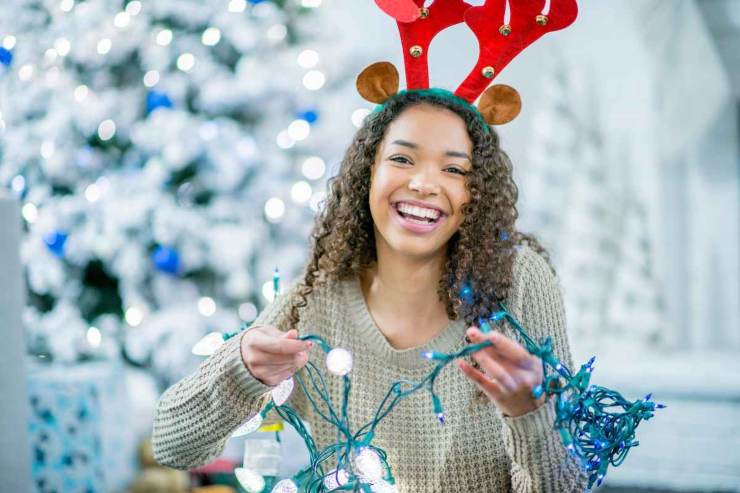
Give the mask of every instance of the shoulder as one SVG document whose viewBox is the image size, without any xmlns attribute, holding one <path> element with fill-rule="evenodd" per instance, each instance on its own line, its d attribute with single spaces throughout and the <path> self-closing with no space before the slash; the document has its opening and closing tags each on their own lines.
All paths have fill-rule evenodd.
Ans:
<svg viewBox="0 0 740 493">
<path fill-rule="evenodd" d="M 557 284 L 557 280 L 556 275 L 546 258 L 527 245 L 520 245 L 515 248 L 516 251 L 513 265 L 512 276 L 513 284 L 518 285 L 548 285 Z"/>
</svg>

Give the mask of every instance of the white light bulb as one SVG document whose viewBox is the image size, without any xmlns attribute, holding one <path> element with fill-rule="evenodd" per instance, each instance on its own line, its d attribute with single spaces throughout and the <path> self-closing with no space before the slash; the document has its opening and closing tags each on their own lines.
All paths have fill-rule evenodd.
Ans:
<svg viewBox="0 0 740 493">
<path fill-rule="evenodd" d="M 307 49 L 298 54 L 297 61 L 300 67 L 307 69 L 313 68 L 318 64 L 319 60 L 319 54 L 315 50 Z"/>
<path fill-rule="evenodd" d="M 18 76 L 19 80 L 24 81 L 28 81 L 33 77 L 35 69 L 33 65 L 29 64 L 25 64 L 19 68 L 18 72 Z"/>
<path fill-rule="evenodd" d="M 384 471 L 383 465 L 381 459 L 375 451 L 368 447 L 361 447 L 357 452 L 354 461 L 355 469 L 362 480 L 369 482 L 374 482 L 382 479 Z"/>
<path fill-rule="evenodd" d="M 22 209 L 22 214 L 25 220 L 29 223 L 33 223 L 37 220 L 38 216 L 38 210 L 34 203 L 26 203 Z"/>
<path fill-rule="evenodd" d="M 273 281 L 270 280 L 263 283 L 261 291 L 263 296 L 268 302 L 273 302 L 275 295 L 273 285 Z"/>
<path fill-rule="evenodd" d="M 334 348 L 326 355 L 326 365 L 329 371 L 334 374 L 340 376 L 347 375 L 352 370 L 353 364 L 352 354 L 349 350 L 342 348 Z"/>
<path fill-rule="evenodd" d="M 228 5 L 228 10 L 231 12 L 235 13 L 239 13 L 243 12 L 246 8 L 246 1 L 244 0 L 230 0 L 229 4 Z"/>
<path fill-rule="evenodd" d="M 279 406 L 284 404 L 288 399 L 292 392 L 294 388 L 294 382 L 292 377 L 290 377 L 283 381 L 271 390 L 271 395 L 273 400 L 275 404 Z"/>
<path fill-rule="evenodd" d="M 176 65 L 181 71 L 188 72 L 194 67 L 195 63 L 195 58 L 193 54 L 189 53 L 182 53 L 177 59 Z"/>
<path fill-rule="evenodd" d="M 159 72 L 156 70 L 150 70 L 145 73 L 143 80 L 145 87 L 153 87 L 159 82 L 160 78 Z"/>
<path fill-rule="evenodd" d="M 116 130 L 116 126 L 114 121 L 110 119 L 107 119 L 100 123 L 98 130 L 98 135 L 101 140 L 104 141 L 110 140 L 115 134 Z"/>
<path fill-rule="evenodd" d="M 289 124 L 287 131 L 290 138 L 297 141 L 305 140 L 309 135 L 311 130 L 310 125 L 306 120 L 301 119 L 297 119 Z"/>
<path fill-rule="evenodd" d="M 249 493 L 261 493 L 265 486 L 265 481 L 263 476 L 251 469 L 238 467 L 234 469 L 234 473 L 242 487 Z"/>
<path fill-rule="evenodd" d="M 316 70 L 311 70 L 304 75 L 303 80 L 303 84 L 306 89 L 311 90 L 317 90 L 321 88 L 325 84 L 326 78 L 322 71 Z"/>
<path fill-rule="evenodd" d="M 128 308 L 125 313 L 125 317 L 126 321 L 130 326 L 135 327 L 139 326 L 143 320 L 143 311 L 140 307 L 133 306 Z"/>
<path fill-rule="evenodd" d="M 294 482 L 289 479 L 285 479 L 278 482 L 273 488 L 271 493 L 297 493 L 298 489 Z"/>
<path fill-rule="evenodd" d="M 297 181 L 291 188 L 291 197 L 293 201 L 299 204 L 304 204 L 309 201 L 312 195 L 312 190 L 311 186 L 308 182 L 304 181 Z"/>
<path fill-rule="evenodd" d="M 200 298 L 197 305 L 198 307 L 198 311 L 204 316 L 209 317 L 213 315 L 216 311 L 216 302 L 210 297 L 206 296 Z"/>
<path fill-rule="evenodd" d="M 49 159 L 54 155 L 56 148 L 54 141 L 46 140 L 42 142 L 40 148 L 40 152 L 41 156 L 45 159 Z"/>
<path fill-rule="evenodd" d="M 70 41 L 63 37 L 55 40 L 54 45 L 55 49 L 59 55 L 63 57 L 69 54 L 71 47 Z"/>
<path fill-rule="evenodd" d="M 192 348 L 192 353 L 199 356 L 209 356 L 215 352 L 224 342 L 223 335 L 219 332 L 215 331 L 209 333 L 198 341 Z"/>
<path fill-rule="evenodd" d="M 97 47 L 97 51 L 100 55 L 104 55 L 108 53 L 111 49 L 112 45 L 112 41 L 108 38 L 103 38 L 98 42 Z"/>
<path fill-rule="evenodd" d="M 283 149 L 288 149 L 294 146 L 296 141 L 290 136 L 287 130 L 283 130 L 277 135 L 276 142 L 279 147 Z"/>
<path fill-rule="evenodd" d="M 89 93 L 89 90 L 87 86 L 83 84 L 76 87 L 73 94 L 75 99 L 78 103 L 82 103 L 87 97 Z"/>
<path fill-rule="evenodd" d="M 332 491 L 344 485 L 348 482 L 349 478 L 349 474 L 343 469 L 338 470 L 334 469 L 336 470 L 331 471 L 328 475 L 324 477 L 324 485 L 328 490 Z"/>
<path fill-rule="evenodd" d="M 129 15 L 134 16 L 138 15 L 140 13 L 142 6 L 141 2 L 138 0 L 133 0 L 126 5 L 125 10 Z"/>
<path fill-rule="evenodd" d="M 128 12 L 123 11 L 116 14 L 113 22 L 115 27 L 123 29 L 129 25 L 130 21 L 130 16 Z"/>
<path fill-rule="evenodd" d="M 15 192 L 20 193 L 24 190 L 26 186 L 26 182 L 25 178 L 21 175 L 16 175 L 11 181 L 11 187 Z"/>
<path fill-rule="evenodd" d="M 370 113 L 369 109 L 363 108 L 358 109 L 354 110 L 351 116 L 351 120 L 354 126 L 358 128 L 361 127 L 365 119 Z"/>
<path fill-rule="evenodd" d="M 15 45 L 17 40 L 16 36 L 12 35 L 6 35 L 3 39 L 3 41 L 2 45 L 5 49 L 10 50 L 12 50 Z"/>
<path fill-rule="evenodd" d="M 308 8 L 317 8 L 321 6 L 322 2 L 322 0 L 302 0 L 302 6 Z"/>
<path fill-rule="evenodd" d="M 262 415 L 258 412 L 255 416 L 248 420 L 237 428 L 231 436 L 236 437 L 243 436 L 254 432 L 258 430 L 262 424 L 263 420 Z"/>
<path fill-rule="evenodd" d="M 326 168 L 324 160 L 320 157 L 316 156 L 312 156 L 305 159 L 302 165 L 302 172 L 305 177 L 312 180 L 316 180 L 321 178 L 324 174 Z"/>
<path fill-rule="evenodd" d="M 215 27 L 209 27 L 203 32 L 201 40 L 204 45 L 208 46 L 212 46 L 217 45 L 221 38 L 221 33 L 219 29 Z"/>
<path fill-rule="evenodd" d="M 69 12 L 73 9 L 75 4 L 74 0 L 61 0 L 59 7 L 63 12 Z"/>
<path fill-rule="evenodd" d="M 170 44 L 174 35 L 170 29 L 161 29 L 157 34 L 155 39 L 157 44 L 162 46 L 166 46 Z"/>
<path fill-rule="evenodd" d="M 268 29 L 267 33 L 267 37 L 271 42 L 276 43 L 282 41 L 286 37 L 287 33 L 287 29 L 285 25 L 281 24 L 275 24 Z"/>
<path fill-rule="evenodd" d="M 99 347 L 102 339 L 102 335 L 99 329 L 93 326 L 88 328 L 86 335 L 86 338 L 90 346 L 95 348 Z"/>
<path fill-rule="evenodd" d="M 85 192 L 85 197 L 89 202 L 93 203 L 99 200 L 100 194 L 100 189 L 94 182 L 86 187 Z"/>
<path fill-rule="evenodd" d="M 285 204 L 281 199 L 276 197 L 272 197 L 266 201 L 264 208 L 265 215 L 267 216 L 268 220 L 272 222 L 276 222 L 280 220 L 283 216 L 285 212 Z"/>
</svg>

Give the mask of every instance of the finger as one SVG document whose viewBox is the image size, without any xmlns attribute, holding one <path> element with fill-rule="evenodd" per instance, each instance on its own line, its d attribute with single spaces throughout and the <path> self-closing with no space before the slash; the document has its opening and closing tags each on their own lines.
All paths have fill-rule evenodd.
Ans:
<svg viewBox="0 0 740 493">
<path fill-rule="evenodd" d="M 264 352 L 265 351 L 255 350 L 250 356 L 250 364 L 269 367 L 293 366 L 297 366 L 300 364 L 306 364 L 302 362 L 308 359 L 307 354 L 305 351 L 293 354 L 285 355 L 276 354 Z"/>
<path fill-rule="evenodd" d="M 492 349 L 495 353 L 522 368 L 531 369 L 534 367 L 534 357 L 523 347 L 517 342 L 496 331 L 487 333 L 483 333 L 476 327 L 468 329 L 467 333 L 474 343 L 482 342 L 487 340 L 493 343 Z"/>
<path fill-rule="evenodd" d="M 481 372 L 475 369 L 463 360 L 458 360 L 456 363 L 466 376 L 470 378 L 478 387 L 481 390 L 493 400 L 501 400 L 506 394 L 506 390 L 501 385 L 501 384 L 490 378 Z"/>
<path fill-rule="evenodd" d="M 310 341 L 306 341 L 298 340 L 293 338 L 285 337 L 276 338 L 257 331 L 254 336 L 253 345 L 259 350 L 270 353 L 280 355 L 292 355 L 302 351 L 308 350 L 314 344 Z"/>
<path fill-rule="evenodd" d="M 478 362 L 478 363 L 486 374 L 499 382 L 503 387 L 509 391 L 515 391 L 517 387 L 515 380 L 502 364 L 496 360 L 492 353 L 485 351 L 480 351 L 472 355 L 473 359 Z"/>
</svg>

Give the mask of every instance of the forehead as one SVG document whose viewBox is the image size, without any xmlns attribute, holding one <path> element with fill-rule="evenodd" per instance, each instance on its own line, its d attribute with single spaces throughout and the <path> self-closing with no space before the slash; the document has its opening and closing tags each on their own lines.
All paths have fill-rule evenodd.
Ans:
<svg viewBox="0 0 740 493">
<path fill-rule="evenodd" d="M 384 147 L 396 140 L 404 140 L 412 142 L 418 145 L 420 149 L 424 150 L 444 152 L 448 150 L 471 152 L 473 145 L 467 131 L 466 124 L 460 116 L 450 110 L 425 104 L 410 107 L 404 110 L 392 121 L 387 130 L 384 140 Z"/>
</svg>

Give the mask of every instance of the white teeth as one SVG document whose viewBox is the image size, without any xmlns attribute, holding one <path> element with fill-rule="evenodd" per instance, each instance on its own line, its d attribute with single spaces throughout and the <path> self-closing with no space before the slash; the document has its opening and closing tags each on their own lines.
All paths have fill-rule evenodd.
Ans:
<svg viewBox="0 0 740 493">
<path fill-rule="evenodd" d="M 440 212 L 436 210 L 411 205 L 406 203 L 401 202 L 397 204 L 397 209 L 405 214 L 410 214 L 419 217 L 425 217 L 430 219 L 435 220 L 440 216 Z"/>
</svg>

